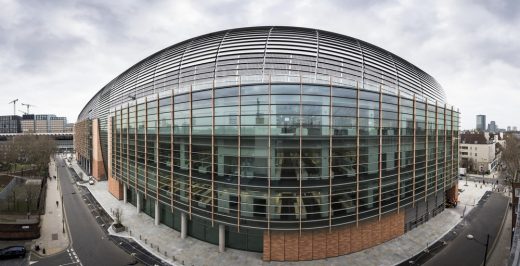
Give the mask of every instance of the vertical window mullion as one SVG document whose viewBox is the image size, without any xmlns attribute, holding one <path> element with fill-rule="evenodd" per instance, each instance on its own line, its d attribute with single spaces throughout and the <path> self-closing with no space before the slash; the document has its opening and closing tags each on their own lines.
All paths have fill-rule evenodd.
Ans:
<svg viewBox="0 0 520 266">
<path fill-rule="evenodd" d="M 413 98 L 413 147 L 413 151 L 412 176 L 412 206 L 415 207 L 416 197 L 416 151 L 417 145 L 416 146 L 417 139 L 417 135 L 416 137 L 417 131 L 417 120 L 416 115 L 417 117 L 416 106 L 416 96 L 414 93 Z"/>
<path fill-rule="evenodd" d="M 357 82 L 356 85 L 357 89 L 356 92 L 356 228 L 359 224 L 359 199 L 360 195 L 359 190 L 359 185 L 360 177 L 359 173 L 360 169 L 360 154 L 359 156 L 360 150 L 360 128 L 359 130 L 360 125 L 359 120 L 360 122 L 360 114 L 359 103 L 360 91 L 359 82 Z"/>
<path fill-rule="evenodd" d="M 241 183 L 241 78 L 239 75 L 238 94 L 238 111 L 237 126 L 238 124 L 237 133 L 237 141 L 238 139 L 237 148 L 237 176 L 237 202 L 238 200 L 237 207 L 237 231 L 240 232 L 241 200 L 241 187 L 240 189 Z"/>
<path fill-rule="evenodd" d="M 188 179 L 188 202 L 189 206 L 188 207 L 189 218 L 191 221 L 192 213 L 192 125 L 193 127 L 192 115 L 193 106 L 192 99 L 193 87 L 194 86 L 190 85 L 189 94 L 189 119 L 188 117 L 189 125 L 189 135 L 188 144 L 189 148 L 188 163 L 188 172 L 189 170 Z"/>
<path fill-rule="evenodd" d="M 173 140 L 174 135 L 173 134 L 173 129 L 174 129 L 173 125 L 175 122 L 175 118 L 174 114 L 175 110 L 174 97 L 173 89 L 171 90 L 172 94 L 170 103 L 171 107 L 170 114 L 171 119 L 170 128 L 170 148 L 171 146 L 170 155 L 170 196 L 171 210 L 173 214 L 173 206 L 175 202 L 174 197 L 175 199 L 175 188 L 173 180 L 175 176 L 174 175 L 174 166 L 175 160 L 174 162 L 173 158 L 175 155 L 175 144 Z"/>
<path fill-rule="evenodd" d="M 397 99 L 397 118 L 398 116 L 397 127 L 398 136 L 397 157 L 397 213 L 401 212 L 400 211 L 401 191 L 401 101 L 400 90 L 398 90 Z"/>
</svg>

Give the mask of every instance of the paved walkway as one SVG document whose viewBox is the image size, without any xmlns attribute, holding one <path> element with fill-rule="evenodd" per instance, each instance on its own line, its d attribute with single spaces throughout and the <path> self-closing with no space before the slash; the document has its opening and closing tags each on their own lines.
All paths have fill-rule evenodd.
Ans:
<svg viewBox="0 0 520 266">
<path fill-rule="evenodd" d="M 488 264 L 491 265 L 507 265 L 510 252 L 511 244 L 511 232 L 512 234 L 511 217 L 512 213 L 511 209 L 508 209 L 508 212 L 504 221 L 504 223 L 494 248 L 489 255 Z"/>
<path fill-rule="evenodd" d="M 40 238 L 33 241 L 33 242 L 46 250 L 46 255 L 52 255 L 60 252 L 66 249 L 69 245 L 69 239 L 67 229 L 64 230 L 62 221 L 63 215 L 63 211 L 59 188 L 57 179 L 52 177 L 57 176 L 56 167 L 54 160 L 51 160 L 49 167 L 49 174 L 51 178 L 47 182 L 45 214 L 41 216 L 41 234 Z M 42 250 L 37 255 L 43 255 Z"/>
<path fill-rule="evenodd" d="M 135 207 L 129 203 L 124 204 L 113 197 L 108 191 L 106 180 L 92 185 L 85 184 L 103 208 L 111 215 L 118 208 L 122 210 L 122 223 L 128 227 L 128 231 L 118 234 L 110 230 L 111 234 L 132 238 L 153 253 L 170 263 L 176 265 L 283 265 L 394 265 L 407 260 L 423 250 L 430 244 L 435 242 L 449 231 L 462 220 L 463 213 L 467 214 L 486 191 L 493 189 L 491 185 L 484 185 L 481 189 L 480 184 L 469 181 L 467 187 L 463 186 L 465 181 L 459 181 L 459 188 L 463 189 L 459 196 L 460 203 L 457 208 L 447 209 L 426 223 L 407 233 L 397 238 L 380 245 L 355 253 L 343 256 L 321 260 L 289 263 L 290 262 L 265 262 L 261 260 L 261 253 L 248 252 L 227 248 L 225 253 L 218 253 L 218 246 L 189 237 L 184 240 L 180 239 L 180 233 L 164 225 L 154 225 L 154 219 L 143 213 L 138 214 Z M 73 161 L 73 167 L 77 172 L 81 170 Z"/>
</svg>

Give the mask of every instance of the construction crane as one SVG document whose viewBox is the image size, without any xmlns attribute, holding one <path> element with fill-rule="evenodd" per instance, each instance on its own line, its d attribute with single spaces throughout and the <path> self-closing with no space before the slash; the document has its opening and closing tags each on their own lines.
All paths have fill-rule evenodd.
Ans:
<svg viewBox="0 0 520 266">
<path fill-rule="evenodd" d="M 14 100 L 8 103 L 11 104 L 12 102 L 13 106 L 13 115 L 16 115 L 16 102 L 19 100 L 17 99 Z"/>
<path fill-rule="evenodd" d="M 35 105 L 22 103 L 22 105 L 26 106 L 27 110 L 26 114 L 30 114 L 29 109 L 31 107 L 35 107 Z"/>
</svg>

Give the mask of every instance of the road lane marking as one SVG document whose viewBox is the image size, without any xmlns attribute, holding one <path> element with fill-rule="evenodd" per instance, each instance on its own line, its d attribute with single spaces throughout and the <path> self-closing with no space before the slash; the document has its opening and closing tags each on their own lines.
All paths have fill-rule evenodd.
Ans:
<svg viewBox="0 0 520 266">
<path fill-rule="evenodd" d="M 78 264 L 83 265 L 79 262 L 71 262 L 71 263 L 61 264 L 58 266 L 72 265 L 80 263 Z"/>
</svg>

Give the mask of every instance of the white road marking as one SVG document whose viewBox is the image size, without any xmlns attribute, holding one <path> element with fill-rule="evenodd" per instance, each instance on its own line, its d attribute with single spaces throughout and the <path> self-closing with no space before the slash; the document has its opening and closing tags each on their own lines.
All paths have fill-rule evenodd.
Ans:
<svg viewBox="0 0 520 266">
<path fill-rule="evenodd" d="M 60 264 L 59 266 L 71 265 L 80 263 L 81 266 L 81 263 L 79 262 L 70 262 L 72 263 Z"/>
</svg>

